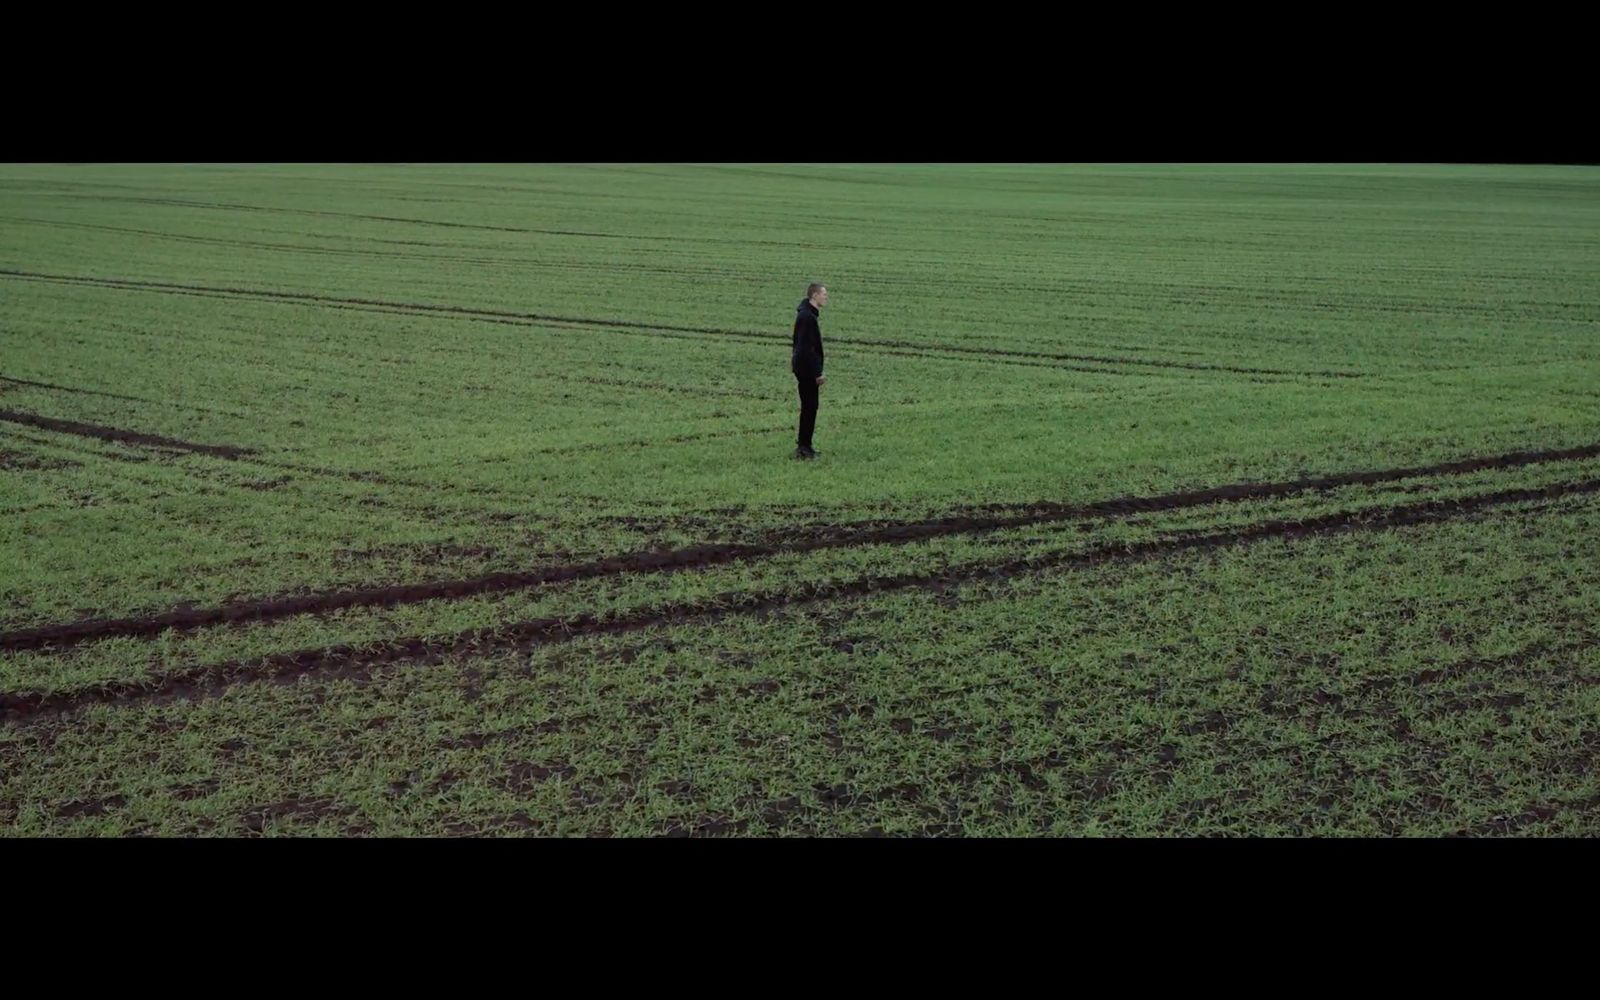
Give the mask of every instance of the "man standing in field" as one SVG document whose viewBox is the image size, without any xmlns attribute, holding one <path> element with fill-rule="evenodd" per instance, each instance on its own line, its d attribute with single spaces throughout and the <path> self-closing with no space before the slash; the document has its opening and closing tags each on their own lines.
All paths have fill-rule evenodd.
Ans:
<svg viewBox="0 0 1600 1000">
<path fill-rule="evenodd" d="M 822 283 L 811 283 L 808 288 L 807 297 L 798 304 L 794 326 L 791 369 L 797 380 L 801 404 L 799 428 L 795 458 L 803 460 L 814 459 L 817 455 L 812 446 L 812 438 L 819 401 L 819 390 L 826 380 L 823 374 L 824 355 L 818 320 L 820 311 L 828 301 L 828 290 Z"/>
</svg>

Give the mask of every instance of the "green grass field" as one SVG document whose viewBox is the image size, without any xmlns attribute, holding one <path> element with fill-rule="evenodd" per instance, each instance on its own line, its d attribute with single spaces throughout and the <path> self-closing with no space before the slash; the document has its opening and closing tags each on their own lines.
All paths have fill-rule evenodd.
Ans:
<svg viewBox="0 0 1600 1000">
<path fill-rule="evenodd" d="M 1443 166 L 8 165 L 0 178 L 0 835 L 1135 835 L 1594 836 L 1600 823 L 1600 168 Z M 797 399 L 787 353 L 794 308 L 812 279 L 830 286 L 817 462 L 793 462 Z"/>
</svg>

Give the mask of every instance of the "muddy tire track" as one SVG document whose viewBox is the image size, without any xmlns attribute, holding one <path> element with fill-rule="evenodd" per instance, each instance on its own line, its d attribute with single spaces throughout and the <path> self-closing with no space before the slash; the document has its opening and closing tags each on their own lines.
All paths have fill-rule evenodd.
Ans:
<svg viewBox="0 0 1600 1000">
<path fill-rule="evenodd" d="M 1413 478 L 1462 475 L 1486 471 L 1503 471 L 1541 464 L 1583 461 L 1600 457 L 1600 442 L 1561 449 L 1531 449 L 1416 466 L 1348 472 L 1267 483 L 1247 482 L 1147 497 L 1123 497 L 1086 505 L 1072 505 L 1049 503 L 993 504 L 965 509 L 976 514 L 1014 511 L 1042 515 L 1073 512 L 1087 515 L 1162 511 L 1215 503 L 1281 498 L 1305 492 L 1327 491 L 1357 485 L 1377 485 Z"/>
<path fill-rule="evenodd" d="M 519 572 L 501 572 L 472 578 L 284 597 L 271 597 L 141 617 L 95 618 L 0 633 L 0 650 L 26 650 L 115 636 L 151 636 L 170 629 L 187 630 L 220 624 L 267 621 L 300 614 L 321 613 L 355 607 L 388 607 L 446 598 L 460 598 L 623 574 L 695 570 L 781 555 L 877 544 L 903 544 L 952 536 L 1096 517 L 1119 518 L 1139 514 L 1269 498 L 1433 475 L 1454 475 L 1600 457 L 1600 443 L 1567 449 L 1523 451 L 1399 469 L 1358 471 L 1271 483 L 1247 483 L 1146 497 L 1122 497 L 1084 504 L 1034 504 L 1023 512 L 1008 516 L 959 516 L 912 522 L 880 522 L 865 527 L 847 524 L 783 530 L 755 544 L 713 543 L 666 551 L 635 552 L 594 561 Z"/>
<path fill-rule="evenodd" d="M 571 383 L 631 389 L 657 393 L 686 394 L 698 397 L 713 397 L 738 398 L 759 400 L 769 398 L 763 394 L 742 389 L 697 385 L 679 385 L 635 379 L 624 379 L 595 376 L 568 376 L 542 373 L 540 377 Z"/>
<path fill-rule="evenodd" d="M 21 472 L 56 471 L 82 467 L 83 463 L 74 460 L 24 453 L 12 453 L 0 447 L 0 472 L 10 471 Z"/>
<path fill-rule="evenodd" d="M 465 631 L 452 636 L 414 636 L 361 646 L 342 644 L 196 667 L 145 680 L 115 682 L 64 692 L 28 692 L 0 695 L 0 713 L 9 721 L 23 721 L 98 704 L 122 705 L 211 694 L 240 683 L 259 681 L 293 682 L 301 677 L 363 677 L 382 664 L 422 659 L 435 665 L 448 656 L 527 650 L 567 640 L 629 632 L 652 627 L 710 623 L 731 614 L 763 613 L 792 606 L 914 589 L 943 591 L 968 583 L 988 580 L 1003 583 L 1024 575 L 1050 570 L 1091 568 L 1274 540 L 1285 541 L 1438 523 L 1509 504 L 1600 493 L 1600 478 L 1578 482 L 1415 503 L 1378 510 L 1348 511 L 1299 520 L 1279 520 L 1203 534 L 1102 545 L 1083 550 L 950 568 L 940 572 L 867 577 L 835 585 L 811 584 L 785 591 L 731 591 L 701 600 L 660 605 L 607 618 L 588 613 L 566 618 L 549 618 Z"/>
<path fill-rule="evenodd" d="M 110 232 L 125 235 L 145 236 L 175 242 L 257 251 L 323 256 L 409 260 L 437 263 L 470 264 L 526 271 L 533 269 L 623 272 L 639 271 L 687 276 L 744 277 L 744 272 L 727 268 L 676 268 L 586 263 L 578 261 L 551 261 L 521 257 L 468 255 L 459 253 L 426 253 L 284 243 L 202 236 L 126 227 L 56 221 L 7 215 L 0 220 L 48 227 Z M 638 239 L 633 237 L 546 230 L 525 230 L 531 233 L 621 239 Z M 362 241 L 460 250 L 464 248 L 452 244 L 411 241 Z"/>
<path fill-rule="evenodd" d="M 297 472 L 360 483 L 437 491 L 444 489 L 444 484 L 406 478 L 379 472 L 338 469 L 259 457 L 256 449 L 238 446 L 201 444 L 155 434 L 46 416 L 23 411 L 0 409 L 0 421 L 120 444 L 201 454 L 232 460 L 238 460 L 272 469 Z M 68 391 L 145 402 L 157 402 L 95 391 L 53 386 L 43 383 L 24 383 Z M 521 500 L 520 496 L 488 488 L 476 488 L 465 492 L 509 500 Z M 0 381 L 20 381 L 1 376 Z"/>
<path fill-rule="evenodd" d="M 745 238 L 614 233 L 574 230 L 508 227 L 309 209 L 302 209 L 143 196 L 92 194 L 61 188 L 52 193 L 76 199 L 165 205 L 216 210 L 270 213 L 335 218 L 348 218 L 445 228 L 647 242 L 726 244 L 745 246 L 770 246 L 794 249 L 862 250 L 906 252 L 906 248 L 832 243 L 826 244 Z M 478 191 L 537 192 L 539 188 L 460 185 Z M 116 185 L 129 190 L 145 190 L 134 186 Z"/>
<path fill-rule="evenodd" d="M 34 428 L 92 438 L 104 441 L 146 447 L 154 447 L 234 459 L 253 454 L 255 450 L 236 446 L 201 444 L 164 436 L 106 426 L 48 417 L 16 410 L 0 409 L 0 420 Z"/>
<path fill-rule="evenodd" d="M 178 409 L 207 414 L 218 414 L 242 418 L 247 415 L 234 411 L 222 410 L 177 403 L 169 401 L 55 384 L 0 375 L 0 382 L 16 385 L 44 389 L 49 391 L 92 396 L 157 405 L 168 406 Z"/>
<path fill-rule="evenodd" d="M 576 454 L 636 448 L 651 448 L 666 444 L 692 443 L 706 440 L 770 434 L 775 435 L 790 433 L 794 430 L 792 423 L 774 427 L 745 428 L 694 433 L 662 438 L 618 440 L 532 449 L 526 453 L 532 455 Z"/>
<path fill-rule="evenodd" d="M 761 555 L 761 550 L 747 546 L 713 545 L 658 552 L 647 552 L 520 573 L 500 572 L 467 579 L 237 602 L 209 608 L 180 610 L 141 618 L 91 619 L 0 634 L 0 650 L 22 650 L 67 645 L 95 638 L 156 635 L 169 629 L 188 630 L 212 625 L 269 621 L 300 614 L 321 613 L 353 607 L 389 607 L 440 599 L 456 599 L 632 572 L 656 572 L 674 569 L 703 568 Z"/>
<path fill-rule="evenodd" d="M 167 205 L 236 211 L 245 211 L 318 217 L 358 219 L 445 228 L 495 232 L 559 235 L 594 236 L 605 235 L 568 231 L 535 229 L 396 217 L 331 211 L 197 201 L 184 199 L 107 195 L 72 194 L 71 197 L 93 200 Z"/>
<path fill-rule="evenodd" d="M 1534 805 L 1517 814 L 1499 816 L 1478 825 L 1460 830 L 1448 836 L 1454 838 L 1469 838 L 1513 835 L 1520 830 L 1547 822 L 1564 811 L 1571 811 L 1584 818 L 1600 809 L 1600 795 L 1595 795 L 1582 800 L 1562 802 L 1549 802 L 1539 805 Z"/>
<path fill-rule="evenodd" d="M 30 280 L 83 285 L 110 289 L 151 291 L 264 301 L 277 301 L 426 314 L 451 315 L 521 323 L 561 323 L 593 328 L 671 332 L 739 339 L 769 344 L 787 341 L 787 336 L 723 328 L 687 326 L 616 319 L 569 316 L 331 296 L 317 294 L 215 286 L 203 286 L 116 278 L 72 276 L 0 268 L 0 276 Z M 1306 378 L 1357 379 L 1367 377 L 1367 373 L 1326 370 L 1294 370 L 1101 355 L 1030 351 L 892 340 L 863 339 L 833 336 L 828 342 L 887 353 L 922 352 L 927 356 L 940 356 L 938 352 L 995 359 L 1030 359 L 1034 361 L 1083 362 L 1149 368 Z M 1114 375 L 1127 372 L 1103 371 Z"/>
</svg>

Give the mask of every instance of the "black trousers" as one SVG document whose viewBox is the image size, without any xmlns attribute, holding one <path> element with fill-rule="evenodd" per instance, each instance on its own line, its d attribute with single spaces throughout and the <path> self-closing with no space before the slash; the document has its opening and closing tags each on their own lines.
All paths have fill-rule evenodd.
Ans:
<svg viewBox="0 0 1600 1000">
<path fill-rule="evenodd" d="M 819 400 L 819 388 L 814 377 L 796 375 L 801 405 L 797 445 L 809 449 L 812 445 L 812 440 Z"/>
</svg>

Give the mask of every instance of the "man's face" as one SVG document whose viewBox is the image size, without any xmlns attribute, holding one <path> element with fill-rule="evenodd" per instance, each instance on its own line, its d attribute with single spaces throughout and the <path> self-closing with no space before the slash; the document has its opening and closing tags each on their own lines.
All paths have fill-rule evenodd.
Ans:
<svg viewBox="0 0 1600 1000">
<path fill-rule="evenodd" d="M 812 301 L 818 308 L 825 307 L 828 301 L 828 291 L 826 287 L 822 287 L 812 298 Z"/>
</svg>

